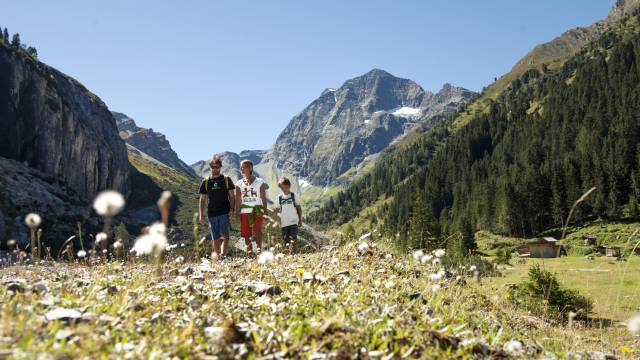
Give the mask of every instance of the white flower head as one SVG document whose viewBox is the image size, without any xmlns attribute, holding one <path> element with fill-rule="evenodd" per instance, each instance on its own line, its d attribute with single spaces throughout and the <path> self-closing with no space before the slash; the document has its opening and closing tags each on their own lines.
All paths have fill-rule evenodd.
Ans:
<svg viewBox="0 0 640 360">
<path fill-rule="evenodd" d="M 157 254 L 162 252 L 166 249 L 167 245 L 167 237 L 163 234 L 157 233 L 153 233 L 150 231 L 149 233 L 141 236 L 137 238 L 133 248 L 131 252 L 135 252 L 138 256 L 142 255 L 146 255 Z"/>
<path fill-rule="evenodd" d="M 270 251 L 263 251 L 259 256 L 257 262 L 260 264 L 266 264 L 274 260 L 275 259 L 275 255 Z"/>
<path fill-rule="evenodd" d="M 172 192 L 166 190 L 162 192 L 157 202 L 157 206 L 161 208 L 165 208 L 166 207 L 170 204 L 169 202 L 172 196 Z"/>
<path fill-rule="evenodd" d="M 121 240 L 117 240 L 113 245 L 114 249 L 118 249 L 122 248 L 123 244 Z"/>
<path fill-rule="evenodd" d="M 524 350 L 522 342 L 518 340 L 511 340 L 504 344 L 503 349 L 509 354 L 513 356 L 518 356 L 523 354 Z"/>
<path fill-rule="evenodd" d="M 113 217 L 119 213 L 124 209 L 125 204 L 125 200 L 123 196 L 119 192 L 111 190 L 101 192 L 94 200 L 93 206 L 97 214 L 103 216 L 109 216 Z"/>
<path fill-rule="evenodd" d="M 439 291 L 441 287 L 442 286 L 438 284 L 434 284 L 433 286 L 432 284 L 432 292 L 435 293 Z"/>
<path fill-rule="evenodd" d="M 633 317 L 626 321 L 627 327 L 630 332 L 636 335 L 640 335 L 640 315 L 637 315 Z"/>
<path fill-rule="evenodd" d="M 426 263 L 430 262 L 433 258 L 433 256 L 431 255 L 425 255 L 421 257 L 420 260 L 421 263 Z"/>
<path fill-rule="evenodd" d="M 162 235 L 166 235 L 166 226 L 161 222 L 156 222 L 149 227 L 148 232 L 150 234 Z"/>
<path fill-rule="evenodd" d="M 438 281 L 442 279 L 446 274 L 444 270 L 441 270 L 437 272 L 429 275 L 429 280 L 434 281 Z"/>
<path fill-rule="evenodd" d="M 388 254 L 385 255 L 385 259 L 389 260 L 393 258 L 393 255 L 388 253 Z"/>
<path fill-rule="evenodd" d="M 445 254 L 445 250 L 443 249 L 435 249 L 433 253 L 435 257 L 440 258 L 444 256 Z"/>
<path fill-rule="evenodd" d="M 99 232 L 101 233 L 96 234 L 95 240 L 97 244 L 101 244 L 103 242 L 107 240 L 107 234 L 103 232 Z"/>
<path fill-rule="evenodd" d="M 419 261 L 420 261 L 423 256 L 424 256 L 424 252 L 421 250 L 416 250 L 418 251 L 414 251 L 413 256 L 414 260 Z"/>
<path fill-rule="evenodd" d="M 77 256 L 80 258 L 83 258 L 87 256 L 86 251 L 82 250 L 80 250 L 77 252 Z"/>
<path fill-rule="evenodd" d="M 433 265 L 437 265 L 440 264 L 441 261 L 440 258 L 436 258 L 438 257 L 434 258 L 433 257 L 432 263 Z"/>
<path fill-rule="evenodd" d="M 360 252 L 366 252 L 369 248 L 369 244 L 365 241 L 364 241 L 360 243 L 357 248 Z"/>
<path fill-rule="evenodd" d="M 40 225 L 42 220 L 40 216 L 38 214 L 34 213 L 29 213 L 25 218 L 25 223 L 27 226 L 33 230 L 38 228 Z"/>
<path fill-rule="evenodd" d="M 367 233 L 360 236 L 359 241 L 363 241 L 367 240 L 371 238 L 371 233 Z"/>
<path fill-rule="evenodd" d="M 395 286 L 395 282 L 393 280 L 389 280 L 385 283 L 385 287 L 388 289 L 389 289 Z"/>
<path fill-rule="evenodd" d="M 469 267 L 469 271 L 472 272 L 476 271 L 477 268 L 476 265 L 472 265 Z"/>
</svg>

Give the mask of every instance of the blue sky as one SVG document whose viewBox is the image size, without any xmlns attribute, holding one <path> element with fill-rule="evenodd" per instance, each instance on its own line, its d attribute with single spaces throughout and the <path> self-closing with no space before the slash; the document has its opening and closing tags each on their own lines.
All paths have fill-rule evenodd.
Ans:
<svg viewBox="0 0 640 360">
<path fill-rule="evenodd" d="M 477 91 L 511 68 L 514 63 L 535 45 L 549 40 L 570 28 L 587 25 L 606 16 L 615 0 L 545 0 L 527 1 L 505 0 L 376 1 L 336 0 L 312 1 L 289 0 L 267 1 L 89 1 L 85 0 L 63 1 L 20 0 L 3 2 L 0 25 L 20 34 L 23 42 L 38 49 L 41 60 L 76 78 L 105 101 L 110 109 L 128 114 L 141 125 L 165 133 L 176 151 L 188 164 L 209 157 L 216 151 L 269 148 L 291 118 L 328 87 L 338 87 L 346 80 L 376 68 L 384 69 L 397 76 L 412 79 L 428 90 L 437 91 L 445 81 Z"/>
</svg>

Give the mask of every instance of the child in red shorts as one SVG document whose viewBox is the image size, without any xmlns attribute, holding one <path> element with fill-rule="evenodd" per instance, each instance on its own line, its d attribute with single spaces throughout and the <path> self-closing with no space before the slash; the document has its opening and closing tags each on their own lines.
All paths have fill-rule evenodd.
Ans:
<svg viewBox="0 0 640 360">
<path fill-rule="evenodd" d="M 236 182 L 236 214 L 238 214 L 238 220 L 241 225 L 241 235 L 244 239 L 248 254 L 253 255 L 251 238 L 253 233 L 255 239 L 257 252 L 260 253 L 262 245 L 262 216 L 267 206 L 266 194 L 264 181 L 253 174 L 253 163 L 249 160 L 243 160 L 240 165 L 240 169 L 244 177 Z"/>
</svg>

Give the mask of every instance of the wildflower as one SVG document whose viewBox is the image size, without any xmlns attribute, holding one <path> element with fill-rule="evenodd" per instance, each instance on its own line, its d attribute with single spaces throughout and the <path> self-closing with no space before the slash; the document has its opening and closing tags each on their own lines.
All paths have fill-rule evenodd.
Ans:
<svg viewBox="0 0 640 360">
<path fill-rule="evenodd" d="M 154 234 L 165 235 L 166 233 L 166 227 L 163 223 L 159 222 L 156 222 L 149 227 L 148 232 L 150 234 Z"/>
<path fill-rule="evenodd" d="M 469 267 L 469 271 L 472 272 L 476 271 L 477 268 L 476 265 L 472 265 Z"/>
<path fill-rule="evenodd" d="M 97 244 L 101 244 L 102 242 L 107 240 L 107 234 L 103 232 L 96 234 L 96 238 L 95 236 L 96 242 Z"/>
<path fill-rule="evenodd" d="M 444 270 L 441 270 L 436 273 L 432 274 L 429 275 L 429 280 L 433 281 L 437 281 L 442 279 L 445 275 L 445 274 Z"/>
<path fill-rule="evenodd" d="M 420 260 L 421 263 L 425 263 L 430 262 L 433 258 L 433 256 L 431 255 L 425 255 L 421 257 Z"/>
<path fill-rule="evenodd" d="M 421 260 L 424 255 L 423 251 L 421 250 L 416 250 L 418 251 L 414 251 L 413 256 L 414 260 L 419 261 Z"/>
<path fill-rule="evenodd" d="M 394 281 L 390 280 L 386 282 L 385 285 L 386 288 L 389 289 L 395 286 L 395 285 Z"/>
<path fill-rule="evenodd" d="M 440 264 L 441 261 L 439 257 L 438 259 L 437 257 L 433 259 L 432 262 L 433 265 L 437 265 Z"/>
<path fill-rule="evenodd" d="M 113 245 L 114 249 L 120 249 L 123 245 L 122 241 L 121 240 L 117 240 Z"/>
<path fill-rule="evenodd" d="M 80 250 L 77 252 L 77 256 L 80 258 L 83 258 L 87 256 L 86 251 L 82 250 Z"/>
<path fill-rule="evenodd" d="M 278 253 L 277 255 L 276 253 L 275 259 L 278 260 L 283 258 L 286 256 L 282 253 Z"/>
<path fill-rule="evenodd" d="M 433 286 L 432 284 L 432 292 L 435 293 L 439 291 L 441 287 L 442 286 L 438 284 L 434 284 Z"/>
<path fill-rule="evenodd" d="M 172 194 L 170 191 L 166 191 L 166 190 L 161 193 L 160 197 L 157 202 L 157 206 L 160 208 L 164 208 L 167 207 L 172 196 Z"/>
<path fill-rule="evenodd" d="M 524 350 L 522 342 L 514 339 L 504 344 L 503 349 L 508 353 L 513 356 L 518 356 L 523 354 Z"/>
<path fill-rule="evenodd" d="M 184 257 L 182 256 L 178 256 L 178 257 L 174 259 L 174 261 L 176 264 L 180 264 L 180 263 L 184 262 Z"/>
<path fill-rule="evenodd" d="M 147 235 L 143 235 L 136 239 L 132 252 L 135 252 L 138 256 L 143 255 L 148 255 L 157 253 L 165 250 L 167 245 L 167 240 L 164 234 L 157 233 L 153 233 L 150 231 Z"/>
<path fill-rule="evenodd" d="M 391 254 L 387 254 L 384 256 L 386 257 L 384 258 L 388 260 L 393 258 L 393 255 Z"/>
<path fill-rule="evenodd" d="M 98 215 L 105 216 L 109 216 L 113 217 L 122 211 L 125 205 L 125 200 L 123 195 L 116 191 L 111 190 L 107 191 L 104 191 L 99 194 L 94 201 L 93 207 Z"/>
<path fill-rule="evenodd" d="M 444 256 L 445 254 L 445 250 L 443 249 L 435 249 L 433 253 L 435 257 L 440 258 Z"/>
<path fill-rule="evenodd" d="M 358 248 L 358 251 L 362 252 L 366 252 L 369 248 L 369 244 L 365 241 L 364 241 L 360 243 L 357 248 Z"/>
<path fill-rule="evenodd" d="M 41 218 L 38 214 L 34 213 L 29 213 L 25 218 L 25 223 L 30 229 L 34 230 L 38 228 L 40 226 L 41 222 Z"/>
<path fill-rule="evenodd" d="M 274 260 L 275 256 L 274 256 L 273 252 L 269 251 L 265 251 L 261 253 L 257 260 L 259 264 L 265 264 L 270 262 Z"/>
<path fill-rule="evenodd" d="M 333 257 L 331 260 L 331 264 L 336 265 L 338 264 L 339 260 L 337 257 Z"/>
<path fill-rule="evenodd" d="M 632 333 L 636 335 L 640 335 L 640 315 L 637 315 L 626 321 L 628 330 Z"/>
<path fill-rule="evenodd" d="M 16 242 L 17 241 L 13 239 L 9 239 L 11 240 L 8 240 L 7 244 L 9 248 L 11 248 L 15 246 Z"/>
<path fill-rule="evenodd" d="M 363 241 L 367 240 L 371 238 L 371 233 L 365 233 L 367 234 L 363 234 L 359 239 L 359 241 Z"/>
</svg>

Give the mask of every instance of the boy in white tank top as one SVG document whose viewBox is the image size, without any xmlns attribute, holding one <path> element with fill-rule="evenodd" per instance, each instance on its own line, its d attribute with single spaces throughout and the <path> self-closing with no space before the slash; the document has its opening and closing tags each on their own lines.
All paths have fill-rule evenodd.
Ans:
<svg viewBox="0 0 640 360">
<path fill-rule="evenodd" d="M 267 209 L 267 202 L 264 181 L 253 174 L 253 163 L 249 160 L 243 160 L 240 167 L 243 177 L 236 184 L 236 213 L 241 226 L 241 235 L 244 239 L 248 254 L 253 256 L 252 245 L 252 233 L 255 237 L 257 253 L 261 253 L 262 243 L 262 223 L 264 211 Z"/>
</svg>

